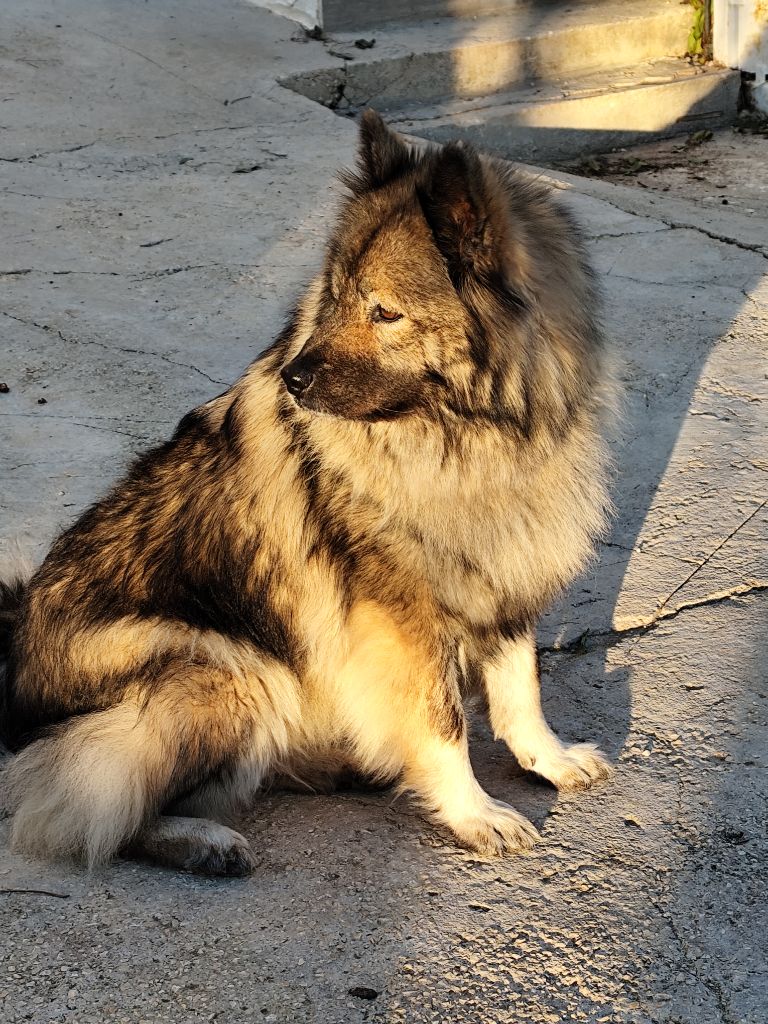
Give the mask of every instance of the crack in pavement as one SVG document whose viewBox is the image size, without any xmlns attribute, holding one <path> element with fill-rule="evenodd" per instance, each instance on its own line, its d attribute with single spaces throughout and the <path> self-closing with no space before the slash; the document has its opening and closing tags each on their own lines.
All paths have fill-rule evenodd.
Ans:
<svg viewBox="0 0 768 1024">
<path fill-rule="evenodd" d="M 597 631 L 586 630 L 576 638 L 563 644 L 556 644 L 539 648 L 539 654 L 558 654 L 589 650 L 600 645 L 601 641 L 608 645 L 620 642 L 627 637 L 642 637 L 663 622 L 673 619 L 685 611 L 697 608 L 716 605 L 741 597 L 768 590 L 768 580 L 752 580 L 721 591 L 717 591 L 682 603 L 672 608 L 666 607 L 669 597 L 650 615 L 620 620 L 610 629 Z"/>
<path fill-rule="evenodd" d="M 56 328 L 58 336 L 64 343 L 79 345 L 93 345 L 111 352 L 122 352 L 128 354 L 137 354 L 153 357 L 170 364 L 188 369 L 202 376 L 214 384 L 230 388 L 231 382 L 214 378 L 198 367 L 170 357 L 162 353 L 152 351 L 120 346 L 111 346 L 94 339 L 79 339 L 65 336 L 60 329 Z M 10 318 L 26 326 L 35 328 L 50 334 L 53 328 L 15 315 L 0 309 L 0 315 Z"/>
<path fill-rule="evenodd" d="M 768 252 L 765 247 L 755 243 L 747 243 L 733 237 L 709 230 L 700 226 L 696 226 L 688 224 L 665 220 L 663 217 L 657 218 L 674 230 L 691 230 L 700 233 L 713 240 L 719 241 L 725 244 L 732 245 L 745 251 L 753 252 L 768 260 Z"/>
<path fill-rule="evenodd" d="M 216 126 L 205 128 L 193 128 L 160 135 L 146 136 L 139 134 L 135 134 L 112 137 L 106 136 L 84 143 L 69 147 L 65 147 L 33 153 L 26 156 L 8 157 L 0 156 L 0 162 L 7 163 L 28 163 L 54 156 L 80 151 L 101 144 L 108 146 L 123 142 L 146 141 L 144 140 L 160 141 L 184 135 L 192 135 L 225 131 L 236 131 L 256 128 L 255 124 L 251 122 L 243 124 Z M 36 196 L 32 194 L 13 192 L 4 190 L 10 194 L 29 195 L 35 198 L 49 198 L 46 196 Z M 285 154 L 274 153 L 269 155 L 285 156 Z M 53 198 L 65 198 L 63 197 L 49 197 Z"/>
<path fill-rule="evenodd" d="M 137 50 L 124 44 L 117 42 L 87 27 L 80 25 L 81 30 L 88 34 L 100 39 L 108 44 L 137 56 L 152 65 L 179 82 L 186 88 L 221 106 L 226 106 L 224 102 L 163 65 Z"/>
<path fill-rule="evenodd" d="M 759 308 L 761 308 L 756 298 L 748 292 L 746 287 L 742 287 L 741 290 L 742 293 L 746 299 Z"/>
<path fill-rule="evenodd" d="M 21 276 L 33 273 L 49 276 L 85 275 L 96 276 L 111 276 L 115 277 L 122 276 L 120 272 L 110 271 L 80 270 L 56 270 L 32 268 L 22 268 L 4 271 L 0 271 L 0 279 L 17 276 Z"/>
<path fill-rule="evenodd" d="M 660 623 L 676 617 L 681 613 L 692 609 L 720 604 L 735 598 L 768 590 L 768 580 L 751 580 L 731 587 L 683 602 L 673 608 L 666 607 L 666 602 L 649 616 L 620 620 L 612 630 L 606 631 L 606 635 L 614 635 L 621 636 L 647 632 Z M 602 634 L 592 634 L 597 636 Z"/>
<path fill-rule="evenodd" d="M 733 1015 L 720 982 L 710 975 L 704 975 L 700 973 L 695 962 L 688 949 L 686 940 L 682 932 L 678 929 L 673 914 L 667 914 L 658 900 L 652 898 L 651 903 L 668 926 L 682 955 L 684 963 L 683 969 L 707 991 L 711 994 L 715 1001 L 722 1024 L 738 1024 L 737 1018 Z"/>
<path fill-rule="evenodd" d="M 631 231 L 603 232 L 596 234 L 585 233 L 585 238 L 591 242 L 600 241 L 608 239 L 627 238 L 632 238 L 636 239 L 642 236 L 659 234 L 667 231 L 672 230 L 667 224 L 661 224 L 661 226 L 647 230 L 635 231 Z"/>
<path fill-rule="evenodd" d="M 759 255 L 768 261 L 768 250 L 765 246 L 758 243 L 743 242 L 732 236 L 708 229 L 696 223 L 690 223 L 679 221 L 663 216 L 661 210 L 656 211 L 652 214 L 642 213 L 624 207 L 619 202 L 613 201 L 602 194 L 596 194 L 587 190 L 585 194 L 623 213 L 642 219 L 653 219 L 658 221 L 673 230 L 689 230 L 702 234 L 706 237 Z M 550 171 L 543 169 L 537 176 L 545 179 L 553 187 L 561 191 L 576 191 L 573 185 L 552 176 Z"/>
<path fill-rule="evenodd" d="M 151 279 L 164 277 L 199 269 L 215 268 L 227 265 L 219 263 L 206 263 L 208 264 L 186 265 L 180 265 L 166 268 L 154 271 L 149 271 L 133 275 L 134 280 L 142 281 Z M 250 264 L 230 264 L 239 267 L 251 266 Z"/>
<path fill-rule="evenodd" d="M 680 583 L 661 603 L 656 612 L 661 614 L 674 596 L 682 590 L 687 584 L 693 580 L 700 570 L 704 568 L 715 555 L 768 504 L 768 499 L 765 499 L 708 554 L 694 569 L 685 580 Z"/>
<path fill-rule="evenodd" d="M 147 435 L 139 435 L 109 427 L 86 423 L 78 421 L 66 416 L 52 414 L 15 412 L 8 413 L 0 413 L 0 419 L 7 418 L 16 418 L 40 420 L 46 419 L 66 422 L 72 425 L 94 430 L 126 436 L 142 442 L 146 443 L 147 439 Z"/>
<path fill-rule="evenodd" d="M 242 130 L 248 128 L 256 128 L 256 125 L 252 123 L 245 123 L 247 124 L 218 126 L 208 128 L 190 129 L 159 135 L 152 136 L 152 139 L 156 141 L 164 140 L 183 135 L 189 135 L 222 131 L 231 131 Z"/>
<path fill-rule="evenodd" d="M 196 264 L 179 265 L 146 272 L 79 270 L 57 270 L 41 268 L 19 268 L 7 270 L 0 270 L 0 280 L 31 274 L 39 274 L 43 276 L 64 276 L 71 275 L 123 277 L 138 282 L 175 275 L 201 269 L 235 268 L 253 271 L 263 268 L 261 264 L 231 262 L 227 261 Z M 284 265 L 276 263 L 269 263 L 269 269 L 275 269 Z M 152 247 L 161 243 L 155 242 L 148 245 L 139 244 L 140 248 Z M 285 265 L 293 268 L 300 265 L 293 263 Z M 172 239 L 164 239 L 160 241 L 168 241 Z"/>
<path fill-rule="evenodd" d="M 91 198 L 45 194 L 27 193 L 12 189 L 0 189 L 0 194 L 5 195 L 10 194 L 28 198 L 43 199 L 51 199 L 66 203 L 84 203 L 88 202 L 92 203 L 98 201 Z"/>
<path fill-rule="evenodd" d="M 99 140 L 93 140 L 93 141 L 73 146 L 49 151 L 37 152 L 26 156 L 10 157 L 4 157 L 0 156 L 0 162 L 11 163 L 21 163 L 30 162 L 53 155 L 70 153 L 79 151 L 90 147 L 96 145 Z"/>
<path fill-rule="evenodd" d="M 683 279 L 677 278 L 670 280 L 660 280 L 649 278 L 640 278 L 629 274 L 613 273 L 614 262 L 609 270 L 602 275 L 617 280 L 626 280 L 644 286 L 671 288 L 687 287 L 702 287 L 705 283 L 708 289 L 712 287 L 713 282 L 709 281 L 705 282 L 700 278 L 692 279 Z M 730 284 L 717 283 L 717 287 L 727 289 L 739 290 L 738 286 Z M 656 234 L 661 232 L 653 232 Z"/>
</svg>

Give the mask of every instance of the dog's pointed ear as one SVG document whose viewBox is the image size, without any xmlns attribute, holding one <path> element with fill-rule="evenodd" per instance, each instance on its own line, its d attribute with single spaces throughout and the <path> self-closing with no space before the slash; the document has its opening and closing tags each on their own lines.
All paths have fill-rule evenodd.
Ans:
<svg viewBox="0 0 768 1024">
<path fill-rule="evenodd" d="M 367 109 L 361 117 L 360 128 L 357 172 L 347 172 L 342 175 L 342 180 L 357 195 L 381 187 L 408 169 L 413 163 L 408 147 L 399 136 L 386 125 L 378 113 L 372 109 Z"/>
<path fill-rule="evenodd" d="M 473 149 L 460 143 L 449 143 L 435 157 L 432 173 L 426 184 L 418 193 L 421 205 L 438 247 L 448 263 L 449 272 L 456 285 L 469 271 L 478 271 L 489 265 L 492 255 L 492 234 L 483 168 L 479 157 Z"/>
</svg>

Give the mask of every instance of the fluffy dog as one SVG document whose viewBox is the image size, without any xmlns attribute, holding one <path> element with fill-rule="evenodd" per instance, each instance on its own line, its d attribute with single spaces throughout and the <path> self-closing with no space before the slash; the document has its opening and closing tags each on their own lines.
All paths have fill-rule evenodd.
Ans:
<svg viewBox="0 0 768 1024">
<path fill-rule="evenodd" d="M 171 440 L 141 457 L 115 489 L 60 536 L 30 583 L 5 585 L 1 626 L 7 650 L 4 730 L 17 754 L 10 769 L 15 848 L 43 856 L 74 856 L 94 865 L 128 849 L 180 867 L 227 874 L 247 873 L 255 861 L 246 839 L 226 825 L 275 774 L 319 780 L 349 769 L 380 781 L 396 781 L 462 844 L 485 855 L 529 848 L 539 836 L 529 821 L 482 790 L 471 769 L 463 698 L 484 693 L 492 727 L 521 764 L 562 789 L 585 788 L 608 774 L 607 762 L 592 744 L 564 745 L 549 728 L 541 712 L 534 631 L 537 617 L 590 558 L 609 506 L 603 420 L 612 395 L 593 284 L 576 227 L 544 186 L 460 144 L 416 154 L 371 111 L 362 120 L 358 169 L 343 176 L 348 189 L 322 270 L 281 335 L 228 391 L 185 416 Z"/>
</svg>

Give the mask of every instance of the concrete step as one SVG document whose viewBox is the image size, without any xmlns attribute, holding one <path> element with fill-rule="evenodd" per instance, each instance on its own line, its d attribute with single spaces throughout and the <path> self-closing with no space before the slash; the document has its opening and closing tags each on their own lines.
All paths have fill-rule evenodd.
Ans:
<svg viewBox="0 0 768 1024">
<path fill-rule="evenodd" d="M 491 16 L 505 16 L 512 19 L 522 14 L 543 12 L 549 16 L 554 8 L 563 15 L 567 15 L 577 8 L 595 8 L 601 6 L 601 0 L 515 0 L 322 0 L 323 27 L 326 31 L 335 33 L 365 30 L 380 30 L 397 23 L 408 24 L 447 19 L 471 20 Z M 687 19 L 689 28 L 693 16 L 688 12 Z M 648 6 L 654 6 L 652 0 Z"/>
<path fill-rule="evenodd" d="M 478 101 L 451 101 L 418 109 L 392 111 L 389 121 L 401 132 L 440 142 L 461 138 L 501 157 L 527 163 L 546 163 L 692 131 L 720 126 L 734 121 L 741 78 L 737 70 L 697 67 L 678 60 L 661 60 L 610 73 L 603 72 L 537 88 L 528 88 Z"/>
<path fill-rule="evenodd" d="M 323 0 L 323 21 L 325 30 L 334 32 L 367 29 L 379 29 L 384 25 L 394 22 L 408 22 L 439 18 L 468 18 L 499 14 L 510 14 L 527 5 L 527 0 Z"/>
<path fill-rule="evenodd" d="M 600 2 L 542 0 L 508 5 L 504 13 L 472 18 L 445 18 L 435 23 L 393 25 L 375 33 L 376 46 L 365 51 L 353 47 L 358 34 L 336 35 L 326 49 L 339 63 L 284 79 L 283 84 L 322 104 L 351 115 L 367 105 L 379 109 L 403 131 L 439 141 L 460 136 L 504 157 L 545 163 L 729 122 L 736 115 L 739 75 L 725 69 L 696 67 L 681 59 L 687 44 L 692 9 L 678 0 L 604 0 Z M 470 0 L 451 0 L 453 14 L 460 13 Z"/>
<path fill-rule="evenodd" d="M 376 46 L 368 51 L 354 48 L 354 37 L 335 36 L 330 52 L 347 56 L 335 67 L 294 75 L 282 83 L 297 91 L 334 109 L 371 105 L 380 109 L 451 99 L 480 97 L 536 83 L 558 81 L 565 76 L 634 65 L 649 59 L 684 54 L 691 17 L 689 6 L 674 0 L 606 0 L 600 4 L 574 0 L 569 4 L 545 1 L 512 7 L 507 14 L 470 20 L 446 19 L 435 24 L 399 25 L 375 34 Z"/>
</svg>

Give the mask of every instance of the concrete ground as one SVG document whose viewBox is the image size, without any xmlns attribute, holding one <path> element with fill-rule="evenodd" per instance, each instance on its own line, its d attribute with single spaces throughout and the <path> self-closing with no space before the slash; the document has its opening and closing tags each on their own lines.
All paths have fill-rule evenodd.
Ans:
<svg viewBox="0 0 768 1024">
<path fill-rule="evenodd" d="M 768 417 L 768 227 L 758 216 L 565 175 L 558 182 L 586 230 L 605 293 L 607 329 L 618 345 L 627 391 L 623 441 L 617 446 L 616 523 L 592 574 L 579 582 L 542 627 L 545 699 L 549 717 L 564 736 L 599 740 L 617 765 L 615 779 L 594 793 L 562 797 L 522 775 L 479 724 L 474 753 L 478 775 L 491 792 L 514 803 L 543 829 L 544 842 L 526 858 L 481 863 L 455 848 L 389 794 L 268 795 L 244 828 L 264 857 L 255 877 L 241 881 L 207 880 L 125 862 L 92 875 L 11 855 L 0 835 L 0 1020 L 17 1022 L 385 1022 L 762 1024 L 768 1015 L 765 800 L 768 789 L 766 642 Z M 26 0 L 2 9 L 0 136 L 0 378 L 11 390 L 0 394 L 0 563 L 9 564 L 18 546 L 37 559 L 58 530 L 109 484 L 137 449 L 166 436 L 182 413 L 224 388 L 275 333 L 301 284 L 317 265 L 335 194 L 333 171 L 353 157 L 354 124 L 275 84 L 281 74 L 329 64 L 323 43 L 291 41 L 294 26 L 233 0 Z"/>
<path fill-rule="evenodd" d="M 665 193 L 688 200 L 693 198 L 708 209 L 718 206 L 728 206 L 731 212 L 758 217 L 764 226 L 768 201 L 768 174 L 764 169 L 768 163 L 768 122 L 763 122 L 758 131 L 745 117 L 746 123 L 713 131 L 700 130 L 680 137 L 647 143 L 607 154 L 587 157 L 563 163 L 564 169 L 612 182 Z"/>
</svg>

